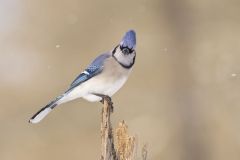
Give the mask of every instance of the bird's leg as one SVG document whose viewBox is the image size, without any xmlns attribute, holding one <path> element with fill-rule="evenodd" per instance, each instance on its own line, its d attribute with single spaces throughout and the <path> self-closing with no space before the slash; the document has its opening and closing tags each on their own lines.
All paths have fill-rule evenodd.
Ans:
<svg viewBox="0 0 240 160">
<path fill-rule="evenodd" d="M 111 97 L 106 95 L 94 93 L 93 95 L 95 95 L 102 98 L 103 99 L 99 101 L 103 104 L 104 104 L 104 99 L 107 101 L 108 105 L 112 106 L 111 107 L 112 112 L 113 110 L 113 103 Z"/>
<path fill-rule="evenodd" d="M 113 103 L 111 97 L 109 96 L 105 96 L 104 98 L 107 102 L 110 107 L 111 112 L 113 113 L 113 108 L 114 110 L 113 106 Z"/>
</svg>

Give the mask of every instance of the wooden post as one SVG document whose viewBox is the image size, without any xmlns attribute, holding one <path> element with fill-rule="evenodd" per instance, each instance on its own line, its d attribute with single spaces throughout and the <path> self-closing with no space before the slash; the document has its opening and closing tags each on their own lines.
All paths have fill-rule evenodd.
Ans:
<svg viewBox="0 0 240 160">
<path fill-rule="evenodd" d="M 138 159 L 137 156 L 137 138 L 134 136 L 129 136 L 127 131 L 128 127 L 124 121 L 120 122 L 119 125 L 116 130 L 116 140 L 117 140 L 116 144 L 116 148 L 115 150 L 114 143 L 114 137 L 113 130 L 111 122 L 111 113 L 113 113 L 113 109 L 112 102 L 110 97 L 105 96 L 103 99 L 103 105 L 101 119 L 101 156 L 100 160 L 134 160 Z M 142 150 L 142 160 L 146 160 L 147 158 L 147 147 L 145 144 Z"/>
<path fill-rule="evenodd" d="M 102 154 L 101 156 L 101 160 L 118 160 L 114 146 L 114 139 L 112 126 L 111 121 L 111 113 L 113 112 L 113 108 L 112 104 L 111 99 L 110 97 L 104 97 L 103 100 L 102 116 L 101 121 L 101 150 Z"/>
</svg>

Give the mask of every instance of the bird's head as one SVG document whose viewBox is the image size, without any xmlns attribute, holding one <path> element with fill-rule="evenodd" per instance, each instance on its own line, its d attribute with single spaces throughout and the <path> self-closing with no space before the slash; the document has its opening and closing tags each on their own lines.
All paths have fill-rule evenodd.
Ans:
<svg viewBox="0 0 240 160">
<path fill-rule="evenodd" d="M 130 31 L 126 32 L 120 43 L 120 48 L 124 54 L 128 54 L 132 53 L 135 49 L 136 45 L 136 34 L 134 30 L 128 30 Z"/>
<path fill-rule="evenodd" d="M 112 55 L 118 62 L 119 63 L 125 68 L 131 68 L 133 65 L 135 60 L 136 52 L 135 50 L 136 46 L 136 34 L 134 30 L 128 30 L 130 31 L 126 32 L 119 45 L 112 50 Z"/>
</svg>

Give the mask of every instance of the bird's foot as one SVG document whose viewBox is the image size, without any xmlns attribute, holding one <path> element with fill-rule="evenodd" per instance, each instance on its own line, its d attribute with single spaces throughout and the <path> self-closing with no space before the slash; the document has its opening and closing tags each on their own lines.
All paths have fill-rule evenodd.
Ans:
<svg viewBox="0 0 240 160">
<path fill-rule="evenodd" d="M 104 102 L 104 99 L 107 101 L 108 105 L 112 106 L 113 104 L 111 97 L 107 96 L 106 96 L 102 99 Z"/>
<path fill-rule="evenodd" d="M 113 103 L 111 97 L 106 95 L 100 94 L 93 94 L 102 98 L 103 99 L 99 101 L 103 104 L 104 104 L 104 100 L 106 100 L 106 101 L 111 108 L 111 112 L 113 112 Z"/>
</svg>

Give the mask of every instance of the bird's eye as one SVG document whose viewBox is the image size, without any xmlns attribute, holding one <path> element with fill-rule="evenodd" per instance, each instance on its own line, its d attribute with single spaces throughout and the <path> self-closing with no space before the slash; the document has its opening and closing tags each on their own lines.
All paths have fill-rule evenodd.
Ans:
<svg viewBox="0 0 240 160">
<path fill-rule="evenodd" d="M 123 48 L 122 51 L 124 54 L 129 54 L 130 52 L 131 51 L 127 48 Z"/>
</svg>

